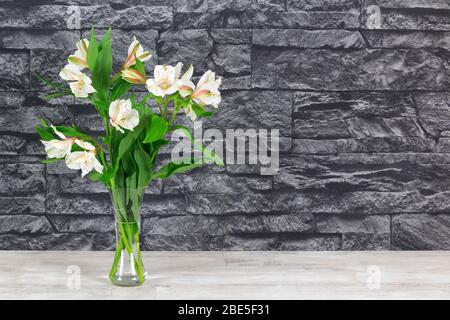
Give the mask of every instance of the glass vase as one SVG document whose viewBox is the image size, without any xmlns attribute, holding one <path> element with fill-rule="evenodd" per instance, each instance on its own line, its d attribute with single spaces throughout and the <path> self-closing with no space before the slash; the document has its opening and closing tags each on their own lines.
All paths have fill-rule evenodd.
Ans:
<svg viewBox="0 0 450 320">
<path fill-rule="evenodd" d="M 140 246 L 140 210 L 143 194 L 143 190 L 131 189 L 116 189 L 111 192 L 115 216 L 116 236 L 116 247 L 113 264 L 109 276 L 110 280 L 114 285 L 130 287 L 142 285 L 147 277 L 142 260 Z"/>
</svg>

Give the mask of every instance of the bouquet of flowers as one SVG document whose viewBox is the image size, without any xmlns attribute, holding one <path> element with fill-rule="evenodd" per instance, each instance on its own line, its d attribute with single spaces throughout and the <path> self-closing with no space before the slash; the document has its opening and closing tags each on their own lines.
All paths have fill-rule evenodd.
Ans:
<svg viewBox="0 0 450 320">
<path fill-rule="evenodd" d="M 81 177 L 88 175 L 90 179 L 104 183 L 111 195 L 116 219 L 116 252 L 110 275 L 111 282 L 118 285 L 131 286 L 142 284 L 146 277 L 142 262 L 139 244 L 140 226 L 140 209 L 146 187 L 155 179 L 165 179 L 176 173 L 182 173 L 197 167 L 206 162 L 223 165 L 223 161 L 215 153 L 195 142 L 196 147 L 203 153 L 203 161 L 196 160 L 191 157 L 182 161 L 168 163 L 156 170 L 155 165 L 160 148 L 168 143 L 166 136 L 178 129 L 194 143 L 191 131 L 188 127 L 173 124 L 175 119 L 182 110 L 192 120 L 213 115 L 207 109 L 208 105 L 217 108 L 221 100 L 219 88 L 221 82 L 212 71 L 206 71 L 195 85 L 192 81 L 193 71 L 192 65 L 183 73 L 183 64 L 179 62 L 176 66 L 164 65 L 155 65 L 153 77 L 147 77 L 144 63 L 151 58 L 151 52 L 145 51 L 135 36 L 128 49 L 128 55 L 118 72 L 113 74 L 113 62 L 111 37 L 112 31 L 108 30 L 99 42 L 96 38 L 93 27 L 89 39 L 82 39 L 77 44 L 77 51 L 68 57 L 68 63 L 58 75 L 68 83 L 63 84 L 41 79 L 56 89 L 48 98 L 54 98 L 69 95 L 88 100 L 95 108 L 104 123 L 104 135 L 92 137 L 75 126 L 51 125 L 43 119 L 36 129 L 40 136 L 48 158 L 45 162 L 64 161 L 70 169 L 81 170 Z M 139 98 L 137 94 L 130 91 L 134 86 L 145 86 L 147 93 Z M 152 109 L 149 105 L 151 101 L 158 106 Z"/>
</svg>

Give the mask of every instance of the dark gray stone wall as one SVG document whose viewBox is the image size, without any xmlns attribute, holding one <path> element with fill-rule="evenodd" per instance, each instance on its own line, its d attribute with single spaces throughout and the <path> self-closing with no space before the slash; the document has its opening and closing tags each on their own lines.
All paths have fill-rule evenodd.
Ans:
<svg viewBox="0 0 450 320">
<path fill-rule="evenodd" d="M 157 63 L 193 62 L 197 75 L 210 68 L 223 76 L 223 102 L 217 116 L 206 126 L 221 128 L 278 128 L 283 136 L 280 174 L 273 176 L 260 176 L 255 166 L 231 165 L 224 168 L 208 168 L 152 185 L 148 190 L 143 208 L 143 248 L 150 250 L 391 250 L 450 249 L 450 0 L 194 0 L 190 1 L 176 0 L 0 0 L 0 249 L 112 249 L 114 245 L 114 226 L 109 197 L 104 188 L 81 178 L 62 164 L 46 165 L 39 163 L 45 156 L 33 128 L 41 116 L 55 123 L 75 123 L 95 134 L 102 128 L 93 108 L 68 98 L 46 104 L 40 97 L 45 87 L 31 76 L 35 71 L 55 79 L 76 42 L 94 23 L 100 29 L 112 26 L 117 65 L 123 59 L 133 32 L 154 55 L 149 70 Z M 377 4 L 381 11 L 381 25 L 375 30 L 373 16 L 367 7 Z"/>
</svg>

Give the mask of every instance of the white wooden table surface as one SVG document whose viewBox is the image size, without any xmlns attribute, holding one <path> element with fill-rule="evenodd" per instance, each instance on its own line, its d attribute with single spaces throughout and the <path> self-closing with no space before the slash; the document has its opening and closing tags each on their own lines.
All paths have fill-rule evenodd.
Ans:
<svg viewBox="0 0 450 320">
<path fill-rule="evenodd" d="M 113 252 L 0 251 L 0 299 L 272 299 L 450 299 L 450 252 L 144 252 L 143 260 L 150 277 L 143 286 L 135 288 L 116 287 L 110 284 L 107 276 L 113 257 Z"/>
</svg>

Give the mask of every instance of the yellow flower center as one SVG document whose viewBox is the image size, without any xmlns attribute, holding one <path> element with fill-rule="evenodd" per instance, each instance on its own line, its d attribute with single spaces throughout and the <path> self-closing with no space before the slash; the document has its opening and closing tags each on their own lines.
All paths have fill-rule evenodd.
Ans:
<svg viewBox="0 0 450 320">
<path fill-rule="evenodd" d="M 163 80 L 163 81 L 160 86 L 163 90 L 167 90 L 171 85 L 167 79 Z"/>
</svg>

